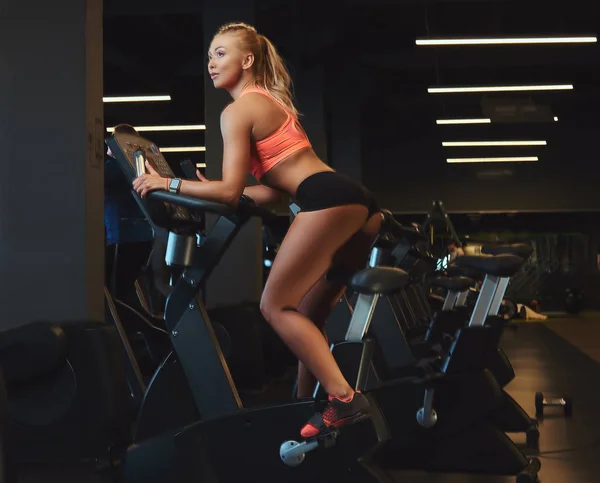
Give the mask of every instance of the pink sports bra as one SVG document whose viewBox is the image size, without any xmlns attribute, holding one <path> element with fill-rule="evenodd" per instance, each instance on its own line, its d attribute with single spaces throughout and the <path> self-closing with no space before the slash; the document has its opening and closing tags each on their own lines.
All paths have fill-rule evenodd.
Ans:
<svg viewBox="0 0 600 483">
<path fill-rule="evenodd" d="M 266 173 L 280 162 L 296 152 L 302 149 L 312 146 L 298 120 L 283 104 L 263 89 L 255 87 L 244 90 L 241 95 L 252 92 L 263 95 L 276 102 L 287 114 L 287 119 L 277 130 L 265 138 L 255 142 L 255 147 L 256 157 L 252 156 L 250 162 L 250 170 L 253 176 L 258 180 Z"/>
</svg>

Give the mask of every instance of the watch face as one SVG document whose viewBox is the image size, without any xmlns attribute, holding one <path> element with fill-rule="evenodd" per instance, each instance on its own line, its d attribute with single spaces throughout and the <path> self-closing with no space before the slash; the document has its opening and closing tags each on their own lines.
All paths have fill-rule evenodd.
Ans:
<svg viewBox="0 0 600 483">
<path fill-rule="evenodd" d="M 169 185 L 170 190 L 178 190 L 181 183 L 181 179 L 175 178 L 173 179 L 172 179 Z"/>
</svg>

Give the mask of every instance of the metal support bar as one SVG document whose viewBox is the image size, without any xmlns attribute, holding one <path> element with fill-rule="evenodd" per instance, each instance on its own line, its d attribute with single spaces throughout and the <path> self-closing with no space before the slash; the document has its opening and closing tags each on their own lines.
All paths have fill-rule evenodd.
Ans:
<svg viewBox="0 0 600 483">
<path fill-rule="evenodd" d="M 104 286 L 105 306 L 105 318 L 110 313 L 123 345 L 127 359 L 127 368 L 130 391 L 131 395 L 137 403 L 141 403 L 147 388 L 138 363 L 136 356 L 130 343 L 125 329 L 119 316 L 113 299 L 108 289 Z"/>
<path fill-rule="evenodd" d="M 372 268 L 377 266 L 379 265 L 383 255 L 383 253 L 381 249 L 377 247 L 374 247 L 371 251 L 368 266 Z"/>
<path fill-rule="evenodd" d="M 295 218 L 301 210 L 299 206 L 295 203 L 291 203 L 289 206 L 290 213 L 292 218 Z"/>
<path fill-rule="evenodd" d="M 466 290 L 466 291 L 460 293 L 457 298 L 455 307 L 461 307 L 465 306 L 468 297 L 469 291 L 470 290 Z"/>
<path fill-rule="evenodd" d="M 358 372 L 355 389 L 363 392 L 366 388 L 372 360 L 373 354 L 373 348 L 374 344 L 373 340 L 366 340 L 363 344 L 363 348 L 361 356 Z"/>
<path fill-rule="evenodd" d="M 497 316 L 501 305 L 511 277 L 504 277 L 500 279 L 500 280 L 489 311 L 488 316 Z"/>
<path fill-rule="evenodd" d="M 233 380 L 211 323 L 201 301 L 197 299 L 191 301 L 181 319 L 176 324 L 170 323 L 168 327 L 175 326 L 171 329 L 170 337 L 191 390 L 195 404 L 203 419 L 215 418 L 242 408 L 242 403 Z M 169 306 L 165 317 L 169 317 Z M 203 355 L 199 359 L 198 354 Z"/>
<path fill-rule="evenodd" d="M 379 298 L 379 294 L 359 294 L 345 338 L 346 341 L 353 342 L 361 342 L 369 328 L 373 314 Z"/>
<path fill-rule="evenodd" d="M 455 291 L 448 291 L 447 295 L 446 295 L 442 309 L 442 311 L 449 311 L 453 309 L 455 305 L 459 295 L 459 292 Z"/>
<path fill-rule="evenodd" d="M 437 422 L 438 417 L 436 412 L 433 407 L 434 389 L 430 388 L 426 388 L 425 393 L 424 401 L 424 405 L 417 413 L 417 422 L 423 427 L 428 429 L 433 427 Z"/>
<path fill-rule="evenodd" d="M 482 327 L 485 323 L 486 319 L 499 284 L 500 279 L 498 276 L 486 275 L 483 283 L 469 323 L 469 327 Z"/>
</svg>

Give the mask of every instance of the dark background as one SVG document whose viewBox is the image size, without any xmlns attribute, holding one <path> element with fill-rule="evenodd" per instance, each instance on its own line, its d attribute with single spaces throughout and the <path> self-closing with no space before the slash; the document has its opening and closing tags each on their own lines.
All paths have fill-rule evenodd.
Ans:
<svg viewBox="0 0 600 483">
<path fill-rule="evenodd" d="M 352 175 L 373 191 L 380 203 L 404 221 L 422 221 L 434 200 L 442 200 L 462 238 L 526 240 L 541 234 L 578 233 L 586 238 L 585 246 L 579 250 L 587 290 L 596 293 L 600 200 L 597 187 L 599 80 L 600 48 L 598 44 L 431 47 L 417 47 L 416 37 L 597 35 L 600 17 L 592 1 L 553 2 L 497 0 L 285 0 L 255 0 L 254 9 L 255 26 L 276 44 L 294 77 L 297 105 L 304 115 L 302 121 L 319 155 L 336 169 Z M 135 125 L 204 123 L 206 87 L 206 39 L 213 33 L 203 32 L 204 5 L 198 0 L 104 0 L 104 95 L 171 94 L 172 102 L 141 104 L 105 104 L 105 126 L 125 122 Z M 574 84 L 574 90 L 483 94 L 427 94 L 429 86 L 502 85 L 510 84 Z M 442 141 L 484 141 L 489 140 L 546 140 L 547 147 L 443 148 Z M 148 134 L 159 146 L 204 145 L 206 131 Z M 539 156 L 539 163 L 446 164 L 447 157 Z M 492 118 L 492 124 L 447 126 L 436 125 L 436 118 Z M 186 156 L 197 162 L 206 162 L 206 153 L 165 154 L 174 167 Z M 207 131 L 218 129 L 217 125 L 207 125 Z M 239 20 L 233 11 L 230 20 Z M 288 223 L 282 219 L 282 232 Z"/>
<path fill-rule="evenodd" d="M 398 213 L 424 213 L 433 199 L 444 199 L 447 209 L 454 212 L 600 210 L 593 171 L 598 157 L 598 95 L 600 51 L 597 44 L 526 46 L 416 47 L 415 38 L 430 36 L 595 35 L 599 19 L 591 2 L 555 2 L 486 0 L 476 1 L 435 1 L 330 0 L 326 2 L 259 0 L 255 2 L 257 28 L 273 40 L 291 69 L 306 128 L 324 125 L 325 145 L 318 146 L 319 154 L 341 170 L 345 162 L 331 153 L 333 122 L 341 102 L 355 111 L 355 129 L 346 129 L 347 143 L 360 150 L 362 179 L 384 205 Z M 171 103 L 106 105 L 106 123 L 125 122 L 150 124 L 203 122 L 206 59 L 202 28 L 202 2 L 187 0 L 157 1 L 105 0 L 105 95 L 151 94 L 168 93 L 174 98 Z M 428 86 L 574 83 L 574 91 L 479 94 L 427 94 Z M 547 140 L 547 147 L 442 148 L 441 141 L 480 140 L 532 140 Z M 539 162 L 462 165 L 447 165 L 446 157 L 503 156 L 539 156 Z M 155 133 L 158 145 L 202 144 L 204 133 Z M 491 117 L 492 125 L 438 126 L 435 119 L 456 117 Z M 302 107 L 317 99 L 323 104 L 322 119 Z M 203 161 L 204 153 L 197 153 L 194 160 Z"/>
</svg>

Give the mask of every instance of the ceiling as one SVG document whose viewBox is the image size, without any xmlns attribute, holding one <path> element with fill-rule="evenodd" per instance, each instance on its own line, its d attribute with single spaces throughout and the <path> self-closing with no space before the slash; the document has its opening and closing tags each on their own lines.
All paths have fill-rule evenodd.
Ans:
<svg viewBox="0 0 600 483">
<path fill-rule="evenodd" d="M 600 48 L 598 44 L 529 46 L 416 47 L 416 37 L 550 35 L 596 35 L 600 29 L 600 15 L 594 12 L 592 2 L 577 1 L 559 2 L 493 0 L 320 0 L 256 0 L 256 23 L 260 31 L 272 38 L 294 71 L 321 66 L 332 80 L 356 86 L 356 95 L 366 119 L 378 119 L 370 137 L 375 140 L 391 135 L 417 155 L 437 158 L 473 156 L 473 149 L 442 148 L 441 141 L 514 140 L 532 139 L 547 140 L 549 146 L 523 149 L 518 154 L 544 156 L 556 163 L 568 159 L 571 170 L 598 159 L 598 147 L 594 140 L 600 124 L 597 113 L 600 109 Z M 202 2 L 194 0 L 105 0 L 104 43 L 104 67 L 105 95 L 171 94 L 173 101 L 168 103 L 104 105 L 107 126 L 126 121 L 135 125 L 203 123 L 205 58 L 202 27 Z M 484 94 L 427 94 L 428 86 L 450 86 L 573 83 L 574 90 L 567 91 Z M 203 132 L 186 133 L 157 133 L 152 138 L 160 145 L 197 145 L 203 143 Z M 455 126 L 436 126 L 436 118 L 487 117 L 494 119 L 491 125 Z M 507 155 L 507 150 L 477 148 L 477 156 Z M 192 155 L 201 162 L 202 152 Z"/>
</svg>

